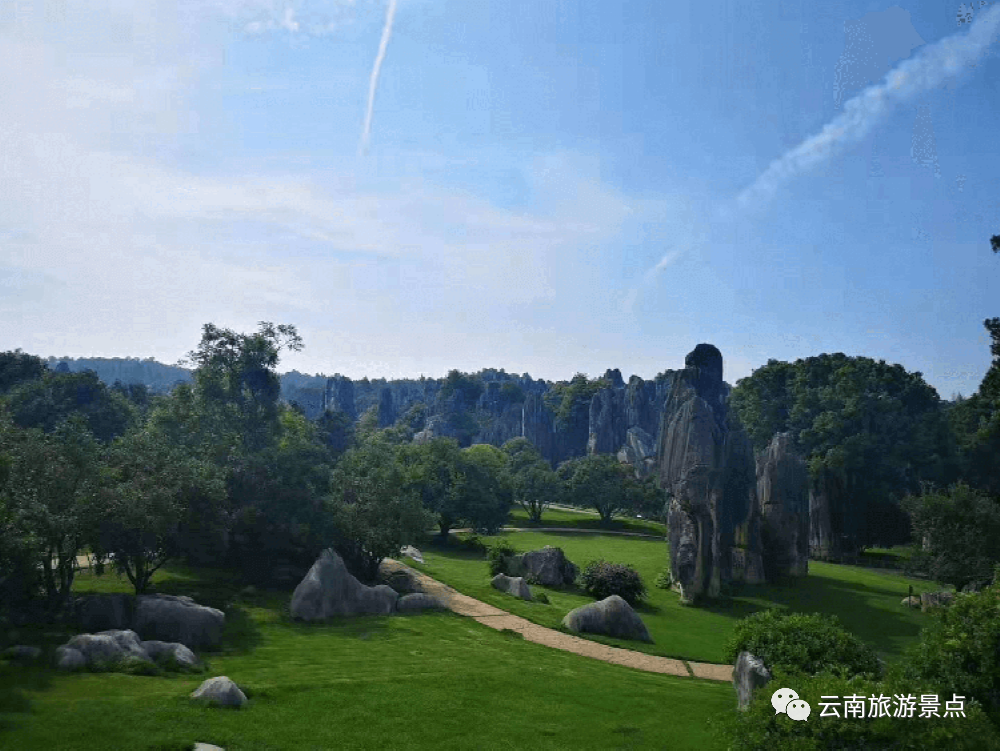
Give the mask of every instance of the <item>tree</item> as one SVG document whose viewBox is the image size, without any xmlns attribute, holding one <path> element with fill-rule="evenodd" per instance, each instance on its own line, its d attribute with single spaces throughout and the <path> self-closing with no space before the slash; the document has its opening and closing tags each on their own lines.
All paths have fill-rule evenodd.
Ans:
<svg viewBox="0 0 1000 751">
<path fill-rule="evenodd" d="M 470 525 L 475 531 L 487 534 L 497 534 L 507 519 L 511 503 L 511 488 L 506 469 L 507 459 L 501 450 L 489 444 L 478 444 L 461 450 L 458 465 L 455 491 L 458 513 L 461 519 Z"/>
<path fill-rule="evenodd" d="M 136 415 L 125 398 L 109 390 L 92 370 L 76 373 L 44 373 L 41 378 L 23 382 L 8 392 L 6 399 L 15 424 L 23 428 L 38 428 L 47 433 L 52 433 L 72 415 L 77 414 L 82 417 L 88 430 L 100 441 L 107 442 L 120 435 L 135 421 Z"/>
<path fill-rule="evenodd" d="M 38 357 L 24 353 L 19 349 L 0 353 L 0 394 L 21 383 L 41 379 L 47 369 L 44 361 Z"/>
<path fill-rule="evenodd" d="M 561 496 L 562 488 L 559 478 L 531 442 L 522 437 L 510 440 L 501 448 L 508 458 L 510 482 L 513 496 L 512 500 L 524 508 L 532 522 L 540 522 L 545 509 Z"/>
<path fill-rule="evenodd" d="M 352 446 L 355 440 L 353 419 L 346 413 L 338 410 L 327 410 L 322 414 L 317 422 L 318 435 L 329 451 L 332 459 L 336 460 Z"/>
<path fill-rule="evenodd" d="M 604 454 L 597 454 L 570 460 L 564 463 L 562 474 L 567 478 L 567 490 L 574 495 L 577 502 L 595 508 L 600 516 L 602 523 L 607 524 L 618 514 L 632 507 L 636 500 L 636 487 L 631 480 L 631 468 L 619 462 L 616 457 Z"/>
<path fill-rule="evenodd" d="M 197 349 L 188 354 L 189 361 L 196 365 L 194 376 L 197 395 L 205 402 L 213 406 L 216 419 L 221 422 L 234 424 L 246 451 L 261 449 L 276 437 L 280 379 L 276 371 L 281 350 L 301 351 L 303 343 L 294 326 L 260 322 L 258 332 L 254 334 L 240 334 L 228 329 L 221 329 L 210 323 L 205 324 L 201 341 Z"/>
<path fill-rule="evenodd" d="M 331 482 L 333 494 L 332 507 L 336 522 L 336 547 L 351 570 L 362 580 L 371 582 L 376 579 L 380 563 L 384 558 L 398 554 L 402 546 L 416 542 L 433 520 L 432 515 L 423 508 L 420 498 L 406 483 L 403 471 L 390 445 L 383 441 L 373 440 L 347 452 L 335 468 Z"/>
<path fill-rule="evenodd" d="M 970 583 L 989 581 L 996 563 L 1000 562 L 1000 506 L 994 500 L 962 483 L 957 483 L 944 492 L 926 488 L 919 496 L 908 496 L 902 503 L 910 515 L 916 539 L 925 543 L 925 549 L 914 554 L 911 565 L 926 572 L 933 579 L 954 585 L 958 590 Z"/>
<path fill-rule="evenodd" d="M 33 566 L 41 570 L 42 582 L 50 607 L 57 608 L 68 598 L 77 568 L 77 557 L 87 541 L 88 516 L 99 470 L 98 446 L 80 415 L 72 415 L 48 435 L 37 429 L 19 429 L 5 416 L 0 416 L 0 456 L 4 457 L 4 481 L 0 493 L 3 499 L 5 526 L 9 534 L 18 538 L 17 547 L 34 555 Z"/>
<path fill-rule="evenodd" d="M 141 430 L 129 434 L 115 441 L 107 451 L 100 491 L 97 495 L 93 515 L 92 548 L 101 571 L 105 561 L 110 561 L 116 570 L 126 575 L 138 594 L 145 592 L 154 573 L 181 551 L 180 538 L 181 524 L 192 505 L 192 500 L 200 496 L 215 504 L 223 503 L 225 490 L 222 475 L 218 468 L 164 441 L 163 436 L 153 431 Z"/>
<path fill-rule="evenodd" d="M 730 401 L 741 423 L 746 427 L 757 450 L 762 450 L 776 432 L 791 431 L 796 449 L 807 459 L 813 483 L 840 489 L 831 500 L 832 533 L 856 548 L 879 543 L 892 545 L 905 541 L 907 526 L 897 507 L 900 496 L 917 490 L 921 481 L 946 482 L 954 478 L 957 464 L 952 438 L 938 394 L 916 373 L 908 373 L 902 366 L 836 353 L 786 363 L 773 360 L 736 385 Z"/>
<path fill-rule="evenodd" d="M 434 515 L 442 537 L 447 538 L 448 532 L 462 519 L 461 498 L 457 488 L 457 474 L 461 461 L 461 450 L 454 439 L 436 438 L 425 443 L 401 445 L 397 450 L 397 456 L 402 466 L 404 487 L 417 495 L 425 508 Z"/>
</svg>

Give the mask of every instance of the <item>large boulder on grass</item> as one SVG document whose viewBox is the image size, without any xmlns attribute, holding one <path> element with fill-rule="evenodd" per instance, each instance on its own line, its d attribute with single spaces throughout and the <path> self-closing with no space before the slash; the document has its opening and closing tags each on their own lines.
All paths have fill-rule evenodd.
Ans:
<svg viewBox="0 0 1000 751">
<path fill-rule="evenodd" d="M 83 632 L 94 633 L 107 630 L 117 630 L 132 629 L 134 621 L 135 600 L 133 596 L 125 594 L 103 594 L 78 597 L 75 603 L 77 627 Z"/>
<path fill-rule="evenodd" d="M 87 664 L 87 660 L 79 650 L 65 646 L 59 646 L 55 652 L 55 665 L 57 669 L 65 671 L 73 671 L 83 669 Z"/>
<path fill-rule="evenodd" d="M 29 664 L 41 658 L 42 650 L 36 646 L 17 645 L 9 648 L 3 651 L 2 656 L 12 661 L 22 664 Z"/>
<path fill-rule="evenodd" d="M 737 697 L 738 709 L 744 710 L 749 706 L 755 691 L 768 683 L 772 676 L 761 659 L 746 651 L 742 651 L 738 656 L 733 674 L 733 682 Z"/>
<path fill-rule="evenodd" d="M 82 654 L 87 664 L 95 667 L 127 662 L 151 663 L 152 661 L 148 653 L 144 648 L 136 632 L 129 630 L 109 630 L 94 634 L 81 634 L 73 637 L 63 646 L 69 649 L 75 650 Z"/>
<path fill-rule="evenodd" d="M 192 699 L 222 706 L 240 707 L 247 702 L 247 697 L 232 680 L 225 676 L 218 676 L 205 681 L 189 696 Z"/>
<path fill-rule="evenodd" d="M 578 567 L 567 559 L 564 553 L 559 547 L 546 546 L 540 550 L 531 551 L 519 556 L 524 571 L 540 585 L 551 587 L 559 587 L 573 584 L 579 572 Z"/>
<path fill-rule="evenodd" d="M 221 643 L 225 619 L 224 613 L 217 609 L 197 604 L 191 597 L 158 594 L 138 596 L 134 629 L 144 639 L 178 642 L 192 649 L 215 648 Z"/>
<path fill-rule="evenodd" d="M 290 611 L 293 618 L 310 621 L 338 617 L 370 614 L 375 615 L 388 615 L 395 611 L 398 594 L 388 585 L 367 586 L 358 581 L 347 569 L 342 559 L 333 550 L 325 550 L 293 592 Z"/>
<path fill-rule="evenodd" d="M 491 585 L 502 592 L 509 594 L 524 600 L 532 600 L 532 594 L 529 587 L 523 577 L 511 577 L 501 573 L 496 575 L 491 581 Z"/>
<path fill-rule="evenodd" d="M 600 601 L 579 607 L 569 612 L 562 621 L 562 625 L 572 631 L 599 634 L 608 636 L 652 643 L 653 641 L 644 623 L 624 599 L 617 595 L 613 595 Z"/>
</svg>

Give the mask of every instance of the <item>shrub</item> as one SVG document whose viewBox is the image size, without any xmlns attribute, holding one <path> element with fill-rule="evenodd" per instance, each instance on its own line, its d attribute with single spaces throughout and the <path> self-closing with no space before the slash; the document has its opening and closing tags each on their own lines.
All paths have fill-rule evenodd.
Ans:
<svg viewBox="0 0 1000 751">
<path fill-rule="evenodd" d="M 861 676 L 849 678 L 824 672 L 816 676 L 783 672 L 778 670 L 767 687 L 756 692 L 747 710 L 727 712 L 712 724 L 725 740 L 720 746 L 736 751 L 756 751 L 760 749 L 917 749 L 934 748 L 970 751 L 1000 748 L 998 733 L 978 703 L 969 701 L 967 692 L 964 704 L 965 717 L 942 717 L 952 696 L 925 682 L 906 681 L 894 675 L 881 681 Z M 771 704 L 772 686 L 793 688 L 812 708 L 807 721 L 794 721 L 783 713 L 776 713 Z M 869 697 L 890 697 L 890 716 L 896 709 L 895 695 L 914 696 L 917 705 L 912 717 L 869 717 Z M 920 698 L 921 694 L 938 694 L 940 703 L 940 717 L 920 717 Z M 865 717 L 844 717 L 843 698 L 852 696 L 864 697 Z M 839 697 L 839 716 L 822 716 L 824 697 Z"/>
<path fill-rule="evenodd" d="M 488 547 L 487 561 L 491 577 L 501 573 L 509 573 L 511 560 L 518 553 L 510 541 L 505 538 L 500 538 Z"/>
<path fill-rule="evenodd" d="M 666 568 L 654 578 L 654 586 L 660 589 L 669 590 L 672 588 L 672 575 L 669 568 Z"/>
<path fill-rule="evenodd" d="M 827 671 L 847 677 L 858 675 L 881 676 L 882 669 L 875 651 L 842 628 L 835 617 L 816 614 L 786 614 L 772 608 L 751 615 L 737 622 L 734 632 L 727 646 L 726 661 L 734 663 L 739 653 L 745 650 L 762 659 L 768 668 L 813 675 Z"/>
<path fill-rule="evenodd" d="M 542 592 L 538 592 L 533 595 L 534 601 L 543 604 L 550 604 L 550 601 L 546 593 Z"/>
<path fill-rule="evenodd" d="M 599 600 L 614 595 L 618 595 L 627 601 L 630 605 L 634 605 L 646 595 L 646 589 L 637 571 L 632 567 L 626 564 L 611 563 L 601 559 L 587 563 L 581 576 L 584 589 L 587 593 Z"/>
<path fill-rule="evenodd" d="M 489 548 L 488 544 L 477 534 L 473 533 L 467 537 L 460 540 L 460 548 L 480 553 L 486 553 Z"/>
</svg>

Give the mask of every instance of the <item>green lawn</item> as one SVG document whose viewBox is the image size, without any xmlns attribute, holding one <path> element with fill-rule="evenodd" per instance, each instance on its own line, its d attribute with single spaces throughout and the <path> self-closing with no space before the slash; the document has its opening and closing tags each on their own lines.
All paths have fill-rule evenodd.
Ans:
<svg viewBox="0 0 1000 751">
<path fill-rule="evenodd" d="M 612 530 L 636 532 L 664 536 L 666 533 L 664 524 L 649 520 L 637 519 L 630 517 L 616 517 L 607 525 L 603 524 L 598 516 L 565 509 L 548 509 L 544 512 L 540 524 L 529 521 L 526 511 L 521 506 L 515 506 L 511 511 L 508 525 L 516 527 L 561 527 L 600 530 Z"/>
<path fill-rule="evenodd" d="M 288 592 L 263 592 L 250 596 L 238 596 L 238 586 L 223 574 L 176 569 L 156 575 L 157 591 L 196 594 L 200 601 L 227 609 L 227 629 L 223 651 L 204 655 L 211 666 L 205 676 L 154 677 L 88 673 L 66 675 L 42 668 L 29 669 L 0 664 L 0 749 L 186 749 L 197 740 L 229 749 L 597 749 L 636 748 L 706 749 L 722 747 L 707 723 L 735 706 L 731 685 L 645 673 L 607 664 L 525 642 L 450 613 L 349 619 L 325 625 L 296 624 L 287 619 Z M 246 689 L 252 701 L 240 711 L 196 707 L 185 698 L 206 676 L 227 675 Z M 2 647 L 16 641 L 54 648 L 67 634 L 49 628 L 2 634 Z M 128 591 L 128 583 L 112 575 L 99 578 L 83 573 L 76 591 Z"/>
<path fill-rule="evenodd" d="M 524 531 L 505 534 L 520 552 L 536 549 L 549 545 L 561 547 L 569 558 L 580 566 L 595 558 L 632 564 L 639 572 L 649 591 L 647 601 L 638 610 L 655 642 L 651 645 L 597 637 L 588 638 L 653 654 L 707 662 L 723 663 L 725 646 L 736 620 L 767 606 L 779 606 L 802 612 L 816 612 L 838 615 L 845 627 L 872 645 L 887 660 L 897 659 L 906 645 L 914 641 L 927 618 L 922 613 L 903 607 L 900 603 L 912 583 L 916 593 L 941 589 L 937 584 L 858 567 L 810 561 L 810 576 L 789 585 L 745 586 L 733 596 L 702 607 L 682 607 L 677 594 L 653 587 L 654 577 L 667 566 L 666 544 L 659 540 L 583 533 L 549 533 Z M 519 600 L 491 588 L 486 563 L 480 555 L 461 550 L 459 546 L 432 543 L 422 548 L 426 564 L 408 563 L 464 593 L 546 626 L 558 628 L 566 612 L 594 600 L 579 589 L 561 590 L 532 586 L 534 591 L 545 591 L 551 602 L 547 605 Z"/>
</svg>

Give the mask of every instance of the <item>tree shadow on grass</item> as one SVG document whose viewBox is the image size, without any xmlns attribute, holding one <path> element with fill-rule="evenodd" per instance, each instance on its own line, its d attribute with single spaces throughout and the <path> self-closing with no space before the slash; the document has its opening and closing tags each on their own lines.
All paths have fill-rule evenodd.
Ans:
<svg viewBox="0 0 1000 751">
<path fill-rule="evenodd" d="M 715 600 L 704 600 L 693 607 L 737 620 L 769 607 L 778 607 L 790 612 L 813 613 L 836 616 L 845 628 L 879 651 L 898 655 L 898 640 L 915 639 L 919 634 L 923 624 L 914 620 L 911 614 L 900 605 L 898 611 L 873 606 L 872 595 L 899 595 L 900 601 L 908 593 L 904 590 L 896 591 L 888 587 L 876 587 L 861 583 L 845 581 L 821 574 L 810 573 L 808 576 L 771 585 L 734 584 L 729 595 Z"/>
<path fill-rule="evenodd" d="M 36 692 L 50 689 L 52 682 L 52 669 L 40 666 L 21 666 L 0 661 L 0 734 L 6 731 L 15 729 L 18 724 L 15 718 L 2 716 L 6 714 L 28 713 L 32 712 L 32 701 L 27 692 Z M 4 745 L 0 735 L 0 746 Z"/>
</svg>

